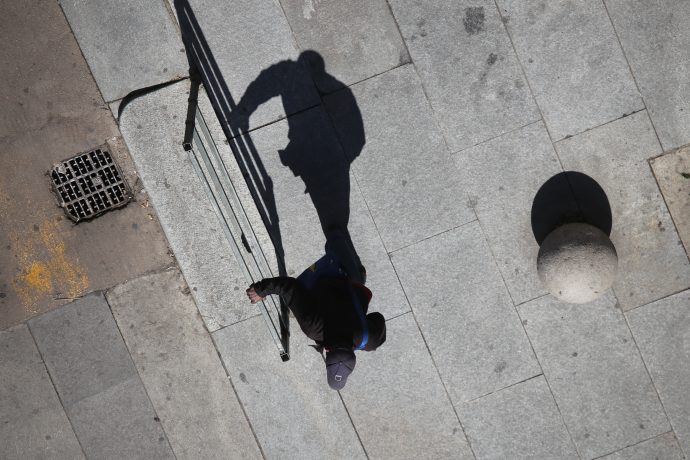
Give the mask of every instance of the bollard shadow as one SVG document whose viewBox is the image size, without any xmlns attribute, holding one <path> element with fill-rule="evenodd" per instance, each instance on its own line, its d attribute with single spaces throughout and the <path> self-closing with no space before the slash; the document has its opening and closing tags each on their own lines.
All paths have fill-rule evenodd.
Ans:
<svg viewBox="0 0 690 460">
<path fill-rule="evenodd" d="M 549 233 L 558 227 L 567 223 L 582 222 L 592 225 L 603 231 L 606 235 L 610 235 L 612 226 L 612 217 L 610 205 L 606 194 L 600 185 L 588 175 L 574 171 L 567 171 L 555 175 L 543 184 L 535 196 L 531 211 L 531 221 L 533 233 L 536 241 L 540 246 Z"/>
<path fill-rule="evenodd" d="M 318 215 L 322 229 L 328 242 L 330 235 L 337 235 L 339 242 L 346 241 L 346 245 L 362 269 L 348 230 L 350 183 L 349 172 L 352 161 L 359 155 L 365 142 L 363 123 L 360 111 L 350 89 L 326 72 L 323 58 L 315 51 L 305 51 L 295 60 L 285 60 L 264 69 L 248 87 L 240 99 L 236 101 L 230 91 L 188 0 L 173 0 L 190 66 L 193 93 L 198 90 L 198 83 L 203 84 L 274 247 L 279 276 L 287 276 L 283 243 L 273 181 L 249 133 L 249 118 L 260 105 L 275 97 L 280 97 L 287 116 L 289 143 L 277 153 L 281 164 L 302 180 Z M 329 112 L 338 111 L 338 124 L 334 131 L 333 122 L 320 107 L 318 98 L 314 107 L 305 107 L 305 101 L 313 100 L 317 90 L 315 80 L 319 89 L 338 90 L 329 99 Z M 281 298 L 281 339 L 287 351 L 289 335 L 287 307 Z M 190 94 L 190 111 L 192 107 L 194 94 Z M 194 130 L 193 125 L 187 124 L 187 131 Z"/>
</svg>

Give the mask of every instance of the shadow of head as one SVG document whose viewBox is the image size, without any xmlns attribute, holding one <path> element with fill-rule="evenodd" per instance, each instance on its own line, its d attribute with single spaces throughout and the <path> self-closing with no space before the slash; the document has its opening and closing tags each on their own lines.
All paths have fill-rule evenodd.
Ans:
<svg viewBox="0 0 690 460">
<path fill-rule="evenodd" d="M 535 196 L 531 211 L 531 221 L 533 233 L 536 241 L 540 246 L 549 233 L 564 224 L 578 222 L 590 224 L 602 230 L 606 235 L 610 235 L 612 226 L 612 217 L 610 205 L 606 194 L 600 185 L 588 175 L 574 171 L 566 171 L 552 177 L 544 183 Z"/>
<path fill-rule="evenodd" d="M 313 50 L 306 50 L 301 53 L 298 58 L 298 62 L 299 62 L 308 69 L 312 77 L 321 75 L 326 73 L 325 66 L 325 62 L 322 56 L 317 52 Z"/>
</svg>

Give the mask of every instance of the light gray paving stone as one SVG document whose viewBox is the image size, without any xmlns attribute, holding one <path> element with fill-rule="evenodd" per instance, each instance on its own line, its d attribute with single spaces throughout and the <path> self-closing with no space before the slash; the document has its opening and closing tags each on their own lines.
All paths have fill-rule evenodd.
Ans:
<svg viewBox="0 0 690 460">
<path fill-rule="evenodd" d="M 58 309 L 33 319 L 28 323 L 58 393 L 64 405 L 68 408 L 80 400 L 99 393 L 136 375 L 136 370 L 103 295 L 96 293 L 84 297 Z"/>
<path fill-rule="evenodd" d="M 190 291 L 178 270 L 170 270 L 162 273 L 145 276 L 116 287 L 109 291 L 107 297 L 131 355 L 177 459 L 214 458 L 260 458 L 261 454 L 216 350 L 191 297 Z"/>
<path fill-rule="evenodd" d="M 349 85 L 403 64 L 409 62 L 409 57 L 389 7 L 385 0 L 358 0 L 346 2 L 335 0 L 309 0 L 302 2 L 282 0 L 282 5 L 298 45 L 303 50 L 315 50 L 322 55 L 326 63 L 326 70 L 342 83 Z M 319 79 L 318 74 L 314 74 L 316 87 L 323 92 L 330 92 L 339 89 L 331 79 Z"/>
<path fill-rule="evenodd" d="M 674 434 L 670 432 L 619 451 L 601 458 L 601 460 L 647 460 L 651 459 L 660 460 L 683 460 L 684 458 Z"/>
<path fill-rule="evenodd" d="M 474 222 L 392 253 L 392 259 L 430 350 L 454 404 L 458 404 L 476 398 L 539 374 L 540 370 L 523 329 L 482 234 L 479 224 Z"/>
<path fill-rule="evenodd" d="M 0 387 L 0 456 L 4 459 L 48 458 L 84 458 L 80 446 L 51 383 L 43 362 L 27 327 L 23 324 L 0 333 L 0 373 L 2 380 Z"/>
<path fill-rule="evenodd" d="M 535 0 L 523 1 L 499 0 L 498 5 L 530 84 L 553 139 L 558 140 L 584 131 L 643 108 L 643 104 L 602 2 L 560 0 L 547 2 Z"/>
<path fill-rule="evenodd" d="M 299 53 L 286 18 L 277 0 L 235 0 L 231 5 L 221 0 L 190 0 L 188 4 L 199 26 L 219 72 L 218 77 L 223 80 L 231 97 L 238 104 L 247 88 L 266 69 L 281 62 L 288 65 L 272 69 L 278 72 L 266 75 L 267 79 L 259 83 L 258 93 L 275 96 L 281 91 L 291 102 L 289 108 L 284 108 L 279 98 L 274 98 L 260 106 L 249 120 L 249 129 L 259 127 L 288 115 L 319 103 L 318 94 L 305 66 L 296 63 Z M 186 14 L 176 5 L 176 14 L 185 24 Z"/>
<path fill-rule="evenodd" d="M 344 180 L 349 181 L 349 192 L 347 186 L 342 187 L 319 205 L 326 209 L 336 209 L 335 214 L 349 213 L 349 229 L 353 242 L 363 264 L 367 270 L 367 286 L 373 291 L 372 310 L 378 310 L 387 317 L 394 316 L 409 310 L 409 306 L 361 192 L 342 151 L 330 120 L 321 106 L 291 117 L 292 128 L 288 128 L 288 121 L 282 121 L 249 133 L 259 154 L 262 164 L 272 182 L 288 276 L 297 276 L 324 254 L 325 237 L 311 195 L 305 194 L 306 182 L 316 181 L 315 196 L 327 194 Z M 314 170 L 319 177 L 314 179 L 295 176 L 290 168 L 281 164 L 278 151 L 286 148 L 289 129 L 292 130 L 291 143 L 297 144 L 297 149 L 309 156 L 309 161 L 319 162 L 319 167 Z M 343 202 L 349 202 L 349 206 L 339 208 Z M 335 215 L 335 221 L 343 220 Z"/>
<path fill-rule="evenodd" d="M 690 453 L 690 401 L 687 396 L 690 392 L 690 353 L 688 352 L 690 344 L 690 291 L 685 291 L 679 294 L 658 301 L 630 312 L 627 315 L 631 329 L 669 417 L 682 447 L 686 454 Z"/>
<path fill-rule="evenodd" d="M 680 146 L 690 142 L 690 81 L 687 77 L 690 60 L 690 31 L 686 25 L 690 15 L 690 4 L 681 0 L 650 1 L 638 0 L 632 1 L 606 0 L 608 11 L 647 107 L 662 144 L 665 150 Z"/>
<path fill-rule="evenodd" d="M 348 385 L 341 391 L 345 404 L 368 454 L 369 458 L 393 458 L 400 459 L 473 458 L 463 432 L 414 319 L 410 313 L 387 321 L 387 339 L 384 345 L 372 353 L 358 353 L 356 371 L 357 385 Z"/>
<path fill-rule="evenodd" d="M 458 411 L 474 451 L 478 459 L 504 458 L 561 459 L 575 459 L 579 457 L 556 406 L 553 397 L 543 376 L 542 375 L 459 406 Z"/>
<path fill-rule="evenodd" d="M 262 318 L 253 318 L 212 333 L 216 344 L 258 439 L 267 458 L 366 458 L 362 448 L 337 392 L 330 389 L 327 383 L 324 360 L 313 349 L 307 346 L 308 339 L 301 333 L 296 322 L 291 321 L 290 358 L 289 362 L 281 362 Z M 348 386 L 362 385 L 358 375 L 359 368 L 348 378 Z"/>
<path fill-rule="evenodd" d="M 538 120 L 540 116 L 493 1 L 450 1 L 418 2 L 414 0 L 392 0 L 390 4 L 449 147 L 452 152 L 475 145 L 485 140 Z"/>
<path fill-rule="evenodd" d="M 247 304 L 244 292 L 247 283 L 223 233 L 218 220 L 188 157 L 182 146 L 188 94 L 188 82 L 184 81 L 133 100 L 124 108 L 120 121 L 120 128 L 133 158 L 144 187 L 149 195 L 170 245 L 190 287 L 202 317 L 211 331 L 258 314 L 256 306 Z"/>
<path fill-rule="evenodd" d="M 650 161 L 651 166 L 666 204 L 668 208 L 680 238 L 684 244 L 686 253 L 690 255 L 690 144 L 681 148 Z"/>
<path fill-rule="evenodd" d="M 141 3 L 135 0 L 112 2 L 101 0 L 85 2 L 77 0 L 61 0 L 60 3 L 105 100 L 109 102 L 123 97 L 134 90 L 181 78 L 188 75 L 188 64 L 178 29 L 163 2 L 159 1 Z"/>
<path fill-rule="evenodd" d="M 412 66 L 404 66 L 354 86 L 352 90 L 359 105 L 366 135 L 366 143 L 358 157 L 359 145 L 352 145 L 347 135 L 347 120 L 355 115 L 342 109 L 340 92 L 326 98 L 326 105 L 338 131 L 347 157 L 355 157 L 353 168 L 359 184 L 387 250 L 391 251 L 475 219 L 465 200 L 465 193 L 456 181 L 451 159 L 434 121 L 419 80 Z"/>
<path fill-rule="evenodd" d="M 515 303 L 521 303 L 546 293 L 536 273 L 536 259 L 539 248 L 533 234 L 531 222 L 531 211 L 534 199 L 541 186 L 552 176 L 562 171 L 558 160 L 543 123 L 538 122 L 453 155 L 458 172 L 458 180 L 467 193 L 481 223 L 507 286 Z"/>
<path fill-rule="evenodd" d="M 97 394 L 81 400 L 68 409 L 68 413 L 87 458 L 171 459 L 175 458 L 139 377 L 134 376 Z"/>
<path fill-rule="evenodd" d="M 674 227 L 647 160 L 661 152 L 647 114 L 643 111 L 557 143 L 556 148 L 565 169 L 580 171 L 589 175 L 600 184 L 608 196 L 612 212 L 612 226 L 611 239 L 617 250 L 619 261 L 619 270 L 613 288 L 624 310 L 628 310 L 682 290 L 690 286 L 690 264 Z"/>
<path fill-rule="evenodd" d="M 532 301 L 519 307 L 519 312 L 543 370 L 565 422 L 583 458 L 592 458 L 612 452 L 670 430 L 669 423 L 622 314 L 612 294 L 608 293 L 601 298 L 586 305 L 564 304 L 549 296 Z"/>
</svg>

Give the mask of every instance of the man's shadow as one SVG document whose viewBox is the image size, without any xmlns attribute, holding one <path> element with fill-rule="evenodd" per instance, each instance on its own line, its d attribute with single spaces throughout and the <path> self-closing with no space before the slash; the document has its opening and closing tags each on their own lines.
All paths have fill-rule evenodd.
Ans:
<svg viewBox="0 0 690 460">
<path fill-rule="evenodd" d="M 277 152 L 281 163 L 302 180 L 316 210 L 325 236 L 330 241 L 336 233 L 338 238 L 343 238 L 359 264 L 359 260 L 348 231 L 350 192 L 350 165 L 359 154 L 365 143 L 364 129 L 361 114 L 352 91 L 348 87 L 326 72 L 324 60 L 319 53 L 309 50 L 301 53 L 298 59 L 281 61 L 263 70 L 247 88 L 230 117 L 230 127 L 241 132 L 247 132 L 250 117 L 260 105 L 275 97 L 280 97 L 287 117 L 289 143 Z M 337 126 L 332 126 L 333 121 L 325 115 L 324 111 L 312 107 L 305 110 L 305 103 L 320 88 L 338 89 L 329 103 L 329 109 L 337 111 Z M 276 212 L 273 230 L 280 241 L 279 217 Z M 347 154 L 343 151 L 336 136 L 346 141 Z M 274 203 L 275 197 L 264 194 L 263 199 Z M 319 97 L 325 95 L 319 91 Z"/>
<path fill-rule="evenodd" d="M 235 102 L 193 11 L 187 0 L 174 0 L 190 68 L 192 87 L 190 98 L 190 113 L 199 82 L 203 84 L 273 244 L 276 255 L 278 275 L 287 275 L 283 242 L 272 180 L 248 132 L 250 115 L 262 104 L 280 95 L 287 117 L 289 142 L 278 154 L 282 164 L 303 181 L 317 212 L 323 232 L 328 241 L 334 235 L 349 248 L 362 269 L 348 230 L 350 193 L 349 166 L 360 153 L 365 143 L 364 129 L 360 110 L 350 89 L 326 72 L 323 58 L 316 51 L 305 51 L 295 60 L 282 61 L 264 69 L 248 87 L 239 102 Z M 334 117 L 324 117 L 327 130 L 313 124 L 315 118 L 307 115 L 311 108 L 305 101 L 313 100 L 316 89 L 320 98 L 325 94 L 319 90 L 335 91 L 329 102 L 330 115 L 337 113 L 337 126 L 330 126 Z M 281 313 L 281 331 L 285 344 L 289 333 L 287 329 L 287 309 L 283 306 Z M 335 132 L 340 142 L 334 139 L 323 139 Z M 188 125 L 188 132 L 194 126 Z"/>
</svg>

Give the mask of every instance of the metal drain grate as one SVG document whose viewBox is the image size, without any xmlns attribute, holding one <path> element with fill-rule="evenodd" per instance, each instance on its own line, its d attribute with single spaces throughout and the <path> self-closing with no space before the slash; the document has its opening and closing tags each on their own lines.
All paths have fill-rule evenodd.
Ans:
<svg viewBox="0 0 690 460">
<path fill-rule="evenodd" d="M 132 194 L 120 170 L 107 148 L 106 144 L 93 150 L 85 152 L 56 164 L 49 173 L 52 180 L 54 190 L 59 197 L 60 205 L 70 219 L 76 222 L 95 217 L 109 210 L 123 206 L 132 199 Z"/>
</svg>

